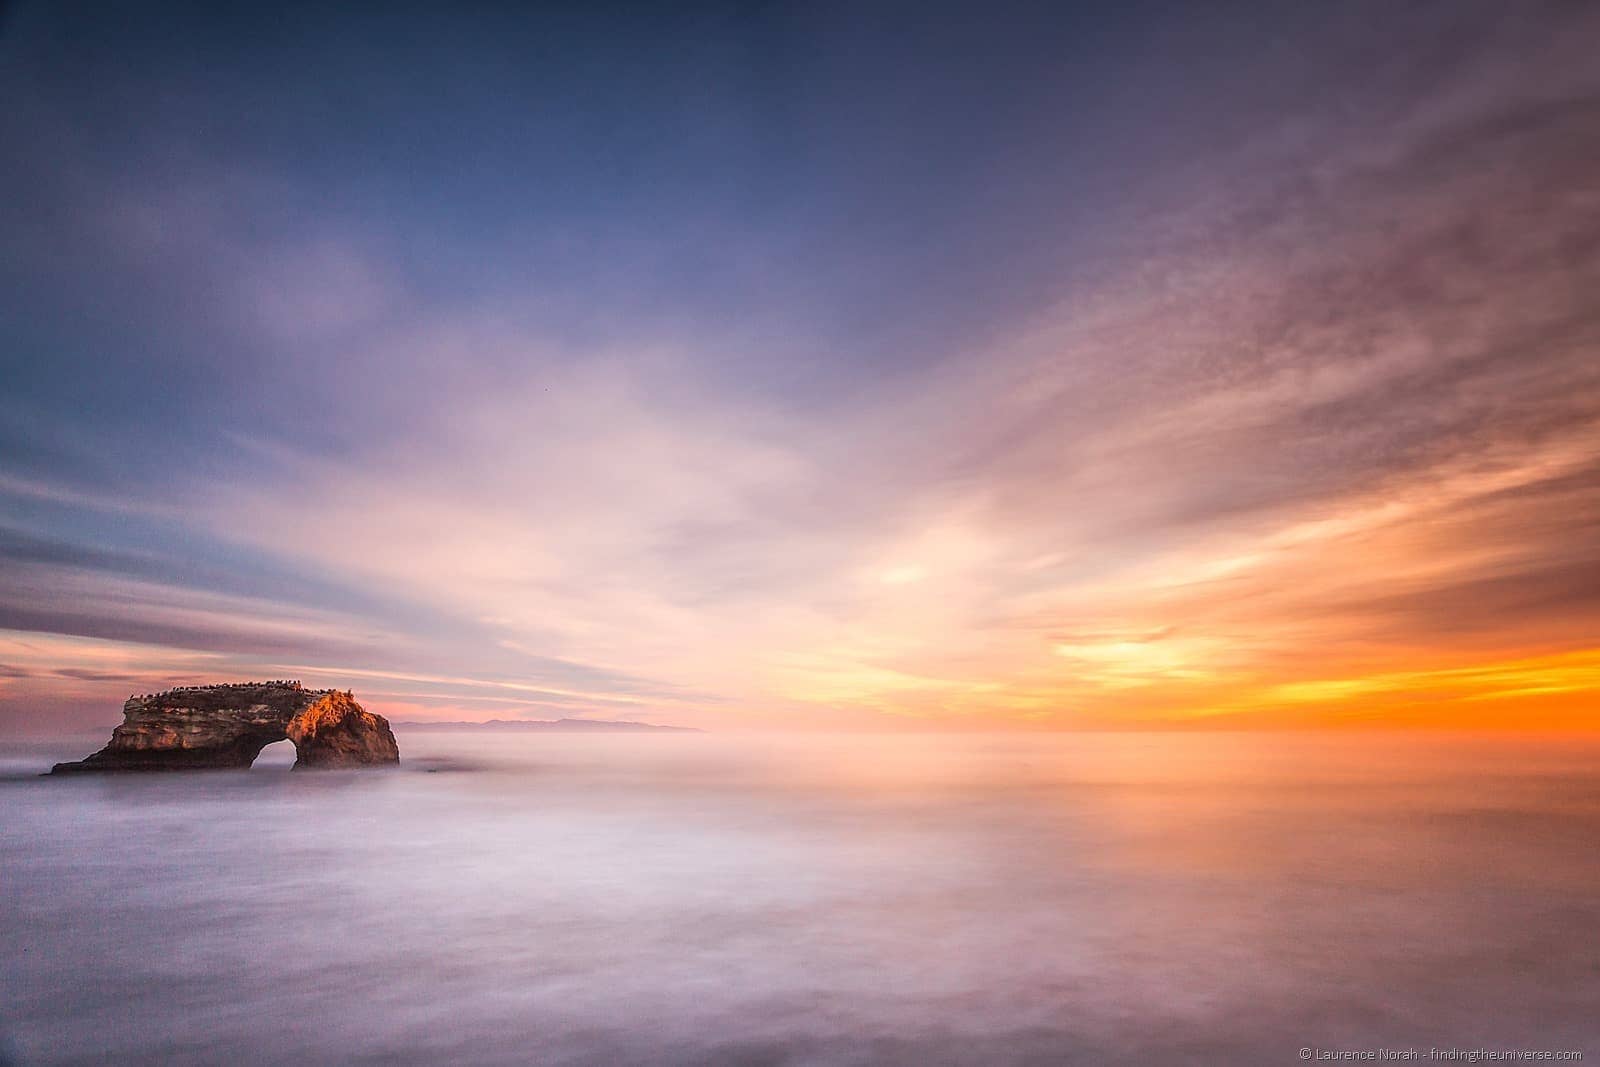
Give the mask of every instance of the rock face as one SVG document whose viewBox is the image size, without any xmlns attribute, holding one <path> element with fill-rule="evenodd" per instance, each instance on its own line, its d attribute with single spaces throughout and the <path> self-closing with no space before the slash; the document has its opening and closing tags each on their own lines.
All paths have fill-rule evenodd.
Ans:
<svg viewBox="0 0 1600 1067">
<path fill-rule="evenodd" d="M 387 720 L 363 709 L 348 691 L 304 689 L 298 682 L 274 681 L 186 687 L 151 695 L 130 697 L 124 706 L 124 722 L 115 729 L 108 746 L 79 762 L 57 764 L 51 773 L 71 773 L 232 768 L 248 768 L 265 745 L 289 738 L 297 749 L 296 769 L 398 763 L 398 748 Z"/>
<path fill-rule="evenodd" d="M 289 721 L 285 731 L 297 750 L 296 767 L 320 767 L 391 763 L 398 762 L 398 748 L 389 723 L 382 717 L 363 709 L 349 692 L 332 691 L 323 696 Z"/>
</svg>

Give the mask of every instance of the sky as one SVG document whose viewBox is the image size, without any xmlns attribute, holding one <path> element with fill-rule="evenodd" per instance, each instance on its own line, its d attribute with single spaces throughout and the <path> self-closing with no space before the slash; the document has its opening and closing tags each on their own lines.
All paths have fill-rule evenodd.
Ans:
<svg viewBox="0 0 1600 1067">
<path fill-rule="evenodd" d="M 598 717 L 731 729 L 1059 729 L 1401 727 L 1594 730 L 1600 717 L 1600 6 L 1451 3 L 513 5 L 11 5 L 0 13 L 0 731 L 30 732 L 111 724 L 127 694 L 213 680 L 291 677 L 346 688 L 392 720 Z"/>
</svg>

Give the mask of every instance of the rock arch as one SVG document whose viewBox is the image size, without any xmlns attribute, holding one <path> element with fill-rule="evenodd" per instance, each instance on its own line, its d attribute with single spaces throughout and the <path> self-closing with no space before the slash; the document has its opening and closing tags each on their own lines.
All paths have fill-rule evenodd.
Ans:
<svg viewBox="0 0 1600 1067">
<path fill-rule="evenodd" d="M 364 710 L 349 691 L 304 689 L 298 682 L 278 681 L 180 688 L 153 695 L 130 697 L 124 706 L 124 722 L 115 729 L 108 746 L 81 761 L 57 764 L 51 773 L 248 768 L 266 745 L 286 739 L 294 743 L 297 756 L 294 769 L 392 764 L 399 761 L 398 747 L 386 718 Z"/>
</svg>

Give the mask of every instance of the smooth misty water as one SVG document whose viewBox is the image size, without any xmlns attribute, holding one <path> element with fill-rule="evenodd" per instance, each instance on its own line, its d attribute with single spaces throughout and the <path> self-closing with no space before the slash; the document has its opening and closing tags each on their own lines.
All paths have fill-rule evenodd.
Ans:
<svg viewBox="0 0 1600 1067">
<path fill-rule="evenodd" d="M 900 737 L 538 736 L 402 733 L 403 769 L 365 774 L 289 774 L 283 761 L 245 773 L 54 780 L 24 775 L 80 750 L 7 749 L 0 787 L 0 1022 L 20 1063 L 1293 1064 L 1299 1048 L 1520 1047 L 1581 1050 L 1600 1060 L 1600 746 L 1552 741 L 1241 735 Z"/>
</svg>

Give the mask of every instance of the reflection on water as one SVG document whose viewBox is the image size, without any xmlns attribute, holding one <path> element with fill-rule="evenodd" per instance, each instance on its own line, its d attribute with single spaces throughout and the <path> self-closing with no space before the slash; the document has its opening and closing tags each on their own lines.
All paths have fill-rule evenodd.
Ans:
<svg viewBox="0 0 1600 1067">
<path fill-rule="evenodd" d="M 286 759 L 247 773 L 47 780 L 23 775 L 81 751 L 9 750 L 0 767 L 0 930 L 5 948 L 0 1021 L 22 1063 L 1190 1063 L 1293 1064 L 1299 1047 L 1525 1047 L 1600 1050 L 1600 747 L 1591 742 L 1258 735 L 1107 735 L 932 737 L 522 736 L 402 734 L 403 769 L 365 774 L 289 774 Z"/>
</svg>

